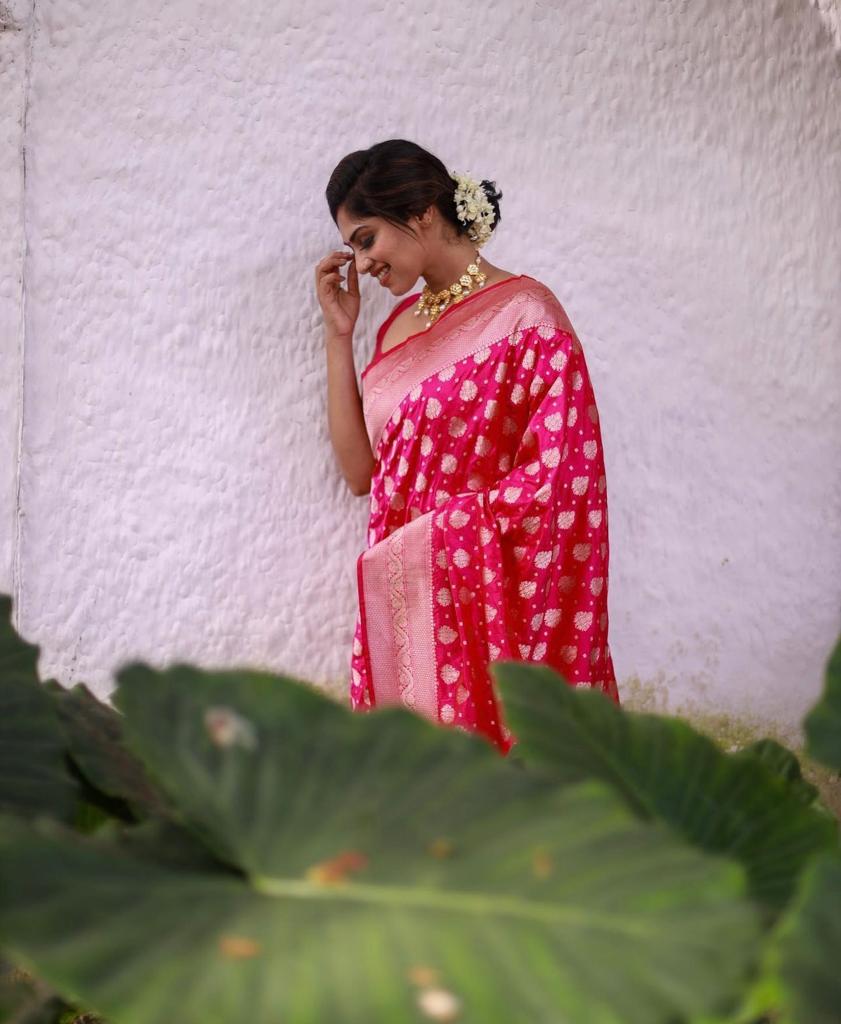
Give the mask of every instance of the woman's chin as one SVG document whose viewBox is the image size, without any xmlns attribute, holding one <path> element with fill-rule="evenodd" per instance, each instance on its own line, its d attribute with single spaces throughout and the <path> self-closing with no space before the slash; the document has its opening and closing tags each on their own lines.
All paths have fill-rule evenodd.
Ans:
<svg viewBox="0 0 841 1024">
<path fill-rule="evenodd" d="M 407 294 L 411 291 L 415 281 L 408 285 L 402 282 L 392 279 L 384 286 L 393 294 L 399 296 Z"/>
</svg>

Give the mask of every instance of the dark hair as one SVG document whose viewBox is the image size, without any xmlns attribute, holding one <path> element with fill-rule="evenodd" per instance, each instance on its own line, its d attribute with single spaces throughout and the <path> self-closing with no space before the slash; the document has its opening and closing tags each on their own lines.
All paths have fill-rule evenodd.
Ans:
<svg viewBox="0 0 841 1024">
<path fill-rule="evenodd" d="M 339 207 L 344 206 L 350 216 L 360 218 L 376 216 L 411 234 L 411 230 L 407 225 L 410 217 L 419 216 L 432 204 L 436 205 L 446 222 L 452 226 L 458 235 L 466 235 L 471 226 L 458 219 L 454 197 L 456 183 L 443 163 L 435 156 L 417 144 L 403 139 L 391 139 L 376 144 L 365 150 L 355 151 L 343 157 L 332 173 L 326 191 L 328 207 L 335 224 Z M 503 197 L 493 181 L 483 180 L 481 184 L 494 210 L 495 216 L 492 229 L 496 228 L 500 220 L 499 200 Z"/>
</svg>

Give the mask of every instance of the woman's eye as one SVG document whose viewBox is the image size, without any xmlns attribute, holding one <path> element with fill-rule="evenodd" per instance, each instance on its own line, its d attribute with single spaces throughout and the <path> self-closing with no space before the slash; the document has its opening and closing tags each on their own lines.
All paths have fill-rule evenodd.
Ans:
<svg viewBox="0 0 841 1024">
<path fill-rule="evenodd" d="M 365 249 L 370 248 L 373 242 L 373 236 L 369 236 L 361 245 L 360 248 Z"/>
</svg>

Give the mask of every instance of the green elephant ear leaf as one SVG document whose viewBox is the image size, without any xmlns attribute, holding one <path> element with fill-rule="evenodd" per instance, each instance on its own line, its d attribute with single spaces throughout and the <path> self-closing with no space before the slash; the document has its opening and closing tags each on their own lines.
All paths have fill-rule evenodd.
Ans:
<svg viewBox="0 0 841 1024">
<path fill-rule="evenodd" d="M 49 815 L 66 822 L 73 820 L 79 797 L 79 791 L 67 768 L 63 735 L 52 697 L 39 680 L 37 669 L 39 648 L 23 640 L 13 627 L 11 620 L 12 603 L 8 596 L 0 594 L 0 812 L 10 812 L 25 816 Z"/>
<path fill-rule="evenodd" d="M 53 1024 L 63 1004 L 41 981 L 24 972 L 8 961 L 0 960 L 0 1023 L 9 1024 Z"/>
<path fill-rule="evenodd" d="M 823 695 L 807 716 L 804 723 L 807 744 L 806 748 L 809 756 L 837 772 L 841 772 L 841 638 L 839 638 L 827 664 L 825 675 L 825 685 Z"/>
<path fill-rule="evenodd" d="M 70 756 L 90 785 L 107 796 L 124 802 L 131 810 L 135 818 L 155 817 L 164 818 L 171 816 L 171 809 L 150 779 L 143 765 L 127 748 L 124 743 L 122 716 L 107 704 L 99 700 L 81 683 L 67 690 L 55 682 L 51 690 L 64 731 Z"/>
<path fill-rule="evenodd" d="M 775 740 L 767 737 L 744 747 L 732 756 L 735 760 L 753 758 L 759 760 L 788 785 L 788 789 L 805 804 L 812 804 L 818 796 L 818 788 L 803 778 L 799 760 L 793 752 Z"/>
<path fill-rule="evenodd" d="M 518 740 L 510 755 L 563 784 L 595 777 L 609 784 L 641 818 L 662 820 L 700 848 L 738 859 L 747 871 L 752 895 L 772 916 L 788 901 L 804 863 L 817 852 L 837 845 L 837 823 L 818 810 L 804 804 L 802 796 L 757 757 L 729 756 L 681 719 L 625 711 L 595 689 L 573 687 L 548 666 L 499 661 L 493 665 L 508 723 Z"/>
<path fill-rule="evenodd" d="M 120 672 L 116 701 L 125 714 L 124 738 L 195 834 L 228 868 L 150 858 L 142 844 L 81 837 L 49 823 L 12 823 L 0 830 L 0 929 L 11 954 L 33 967 L 63 995 L 123 1024 L 176 1020 L 184 1024 L 355 1022 L 416 1023 L 453 1010 L 462 1024 L 508 1024 L 544 1019 L 586 1020 L 590 1024 L 661 1024 L 731 1005 L 748 975 L 760 927 L 739 865 L 697 851 L 660 825 L 641 822 L 599 781 L 564 788 L 512 765 L 481 738 L 438 726 L 397 708 L 356 715 L 313 689 L 288 679 L 251 672 L 206 673 L 178 665 L 161 674 L 138 664 Z"/>
<path fill-rule="evenodd" d="M 775 993 L 774 1004 L 782 1009 L 785 1024 L 837 1024 L 841 1002 L 841 873 L 841 856 L 823 855 L 808 865 L 801 878 L 796 898 L 779 923 L 768 949 L 766 960 L 766 989 Z"/>
</svg>

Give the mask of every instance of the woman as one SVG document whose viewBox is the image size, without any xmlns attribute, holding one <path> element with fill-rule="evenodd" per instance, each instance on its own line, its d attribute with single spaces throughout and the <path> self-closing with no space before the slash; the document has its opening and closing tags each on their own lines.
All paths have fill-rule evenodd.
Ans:
<svg viewBox="0 0 841 1024">
<path fill-rule="evenodd" d="M 528 275 L 515 275 L 486 262 L 478 252 L 500 220 L 496 184 L 450 174 L 440 160 L 412 142 L 391 139 L 345 157 L 334 170 L 326 191 L 330 212 L 350 252 L 334 251 L 317 264 L 316 286 L 325 321 L 328 364 L 328 421 L 339 465 L 354 494 L 370 493 L 369 545 L 357 562 L 359 608 L 351 662 L 350 699 L 354 711 L 399 703 L 438 722 L 483 734 L 506 755 L 516 740 L 507 727 L 487 666 L 496 659 L 540 662 L 555 668 L 571 684 L 598 688 L 619 703 L 608 639 L 608 529 L 606 483 L 597 409 L 581 345 L 559 301 L 546 286 Z M 426 286 L 400 301 L 379 329 L 373 359 L 362 374 L 362 401 L 356 383 L 351 343 L 360 303 L 358 274 L 370 275 L 395 296 L 406 295 L 422 276 Z M 346 289 L 340 268 L 348 264 Z"/>
</svg>

